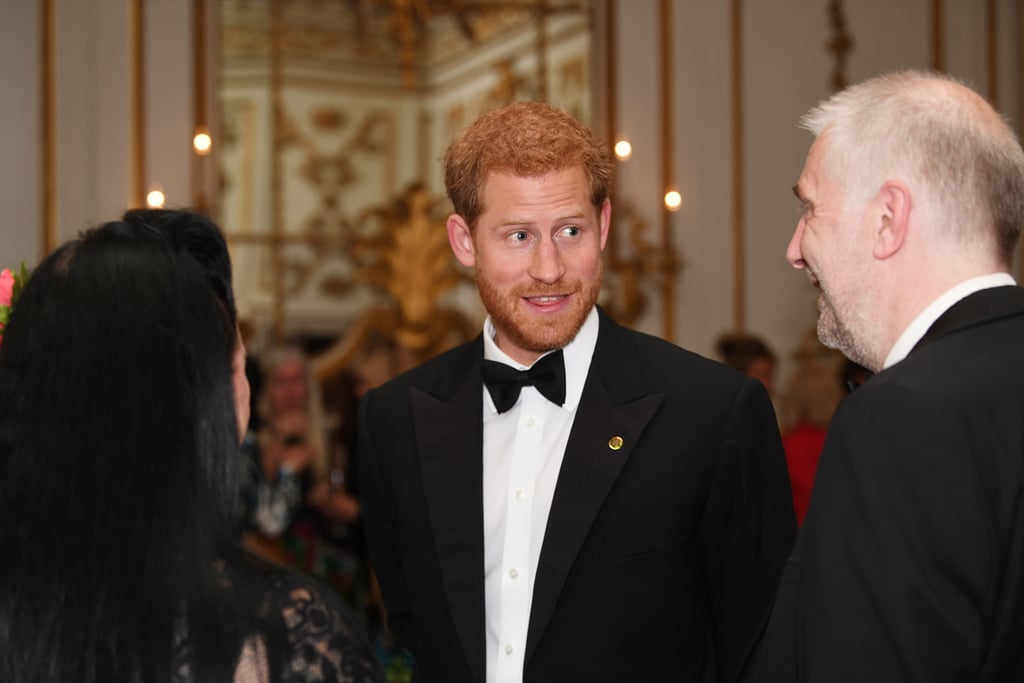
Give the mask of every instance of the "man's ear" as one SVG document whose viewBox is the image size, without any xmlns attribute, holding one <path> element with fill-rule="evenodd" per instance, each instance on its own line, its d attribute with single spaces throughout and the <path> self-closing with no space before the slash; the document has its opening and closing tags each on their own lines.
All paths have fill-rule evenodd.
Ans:
<svg viewBox="0 0 1024 683">
<path fill-rule="evenodd" d="M 448 217 L 446 225 L 449 242 L 456 259 L 463 265 L 469 267 L 475 266 L 475 246 L 471 230 L 463 218 L 457 214 L 453 214 Z"/>
<path fill-rule="evenodd" d="M 610 227 L 611 205 L 610 199 L 606 198 L 599 212 L 600 230 L 600 241 L 601 249 L 604 250 L 608 236 Z"/>
<path fill-rule="evenodd" d="M 909 227 L 911 208 L 911 196 L 908 188 L 901 181 L 891 180 L 885 182 L 879 191 L 877 199 L 878 212 L 876 216 L 877 223 L 874 228 L 874 241 L 873 254 L 876 259 L 884 260 L 896 254 L 903 246 Z"/>
</svg>

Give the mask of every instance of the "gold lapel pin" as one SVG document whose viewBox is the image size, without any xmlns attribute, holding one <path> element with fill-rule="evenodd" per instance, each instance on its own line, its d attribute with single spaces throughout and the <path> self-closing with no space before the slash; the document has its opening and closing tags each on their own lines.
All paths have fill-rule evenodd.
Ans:
<svg viewBox="0 0 1024 683">
<path fill-rule="evenodd" d="M 608 441 L 608 445 L 611 450 L 616 451 L 621 449 L 623 445 L 623 439 L 619 436 L 614 436 Z"/>
</svg>

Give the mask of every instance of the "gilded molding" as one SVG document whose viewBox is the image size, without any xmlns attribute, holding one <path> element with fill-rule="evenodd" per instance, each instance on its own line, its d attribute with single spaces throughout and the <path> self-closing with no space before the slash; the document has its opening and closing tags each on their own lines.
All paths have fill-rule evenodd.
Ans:
<svg viewBox="0 0 1024 683">
<path fill-rule="evenodd" d="M 730 11 L 730 41 L 731 63 L 730 67 L 731 145 L 732 155 L 731 159 L 733 276 L 733 329 L 743 331 L 746 327 L 745 190 L 744 174 L 745 164 L 745 155 L 743 127 L 744 123 L 743 60 L 743 0 L 731 0 Z"/>
<path fill-rule="evenodd" d="M 41 103 L 42 126 L 41 201 L 41 241 L 42 257 L 54 250 L 59 242 L 59 209 L 58 200 L 59 190 L 57 153 L 58 137 L 57 53 L 58 43 L 57 14 L 57 0 L 42 0 L 40 7 L 41 56 L 42 74 Z"/>
<path fill-rule="evenodd" d="M 1016 39 L 1016 64 L 1017 82 L 1016 86 L 1017 92 L 1017 133 L 1019 138 L 1024 136 L 1024 0 L 1016 0 L 1016 18 L 1017 18 L 1015 35 Z M 1018 281 L 1024 280 L 1024 248 L 1018 247 L 1018 256 L 1019 260 L 1018 271 Z"/>
<path fill-rule="evenodd" d="M 271 228 L 273 239 L 270 251 L 273 300 L 273 338 L 280 342 L 286 338 L 285 303 L 285 271 L 284 250 L 281 245 L 281 239 L 284 234 L 284 205 L 282 148 L 287 137 L 283 108 L 283 101 L 281 96 L 282 82 L 283 38 L 282 34 L 283 0 L 270 0 L 270 64 L 271 148 L 271 211 L 272 223 Z"/>
<path fill-rule="evenodd" d="M 997 0 L 986 0 L 985 11 L 985 44 L 986 66 L 986 77 L 987 93 L 989 101 L 995 109 L 1000 110 L 999 65 L 998 13 Z"/>
<path fill-rule="evenodd" d="M 207 54 L 210 48 L 208 23 L 210 6 L 206 0 L 192 0 L 193 26 L 192 74 L 193 82 L 193 135 L 203 130 L 212 133 L 209 117 L 209 88 L 210 81 Z M 191 189 L 193 206 L 202 211 L 210 213 L 215 198 L 208 196 L 210 185 L 207 179 L 208 168 L 217 168 L 214 159 L 216 148 L 212 148 L 208 155 L 199 155 L 193 150 L 191 158 Z M 215 141 L 218 146 L 221 141 Z"/>
<path fill-rule="evenodd" d="M 672 47 L 674 43 L 672 4 L 673 0 L 661 0 L 659 11 L 660 34 L 661 108 L 661 150 L 662 188 L 664 193 L 670 186 L 675 187 L 674 162 L 675 149 L 674 138 L 673 101 L 674 94 L 672 61 L 673 55 Z M 662 277 L 661 285 L 663 310 L 663 325 L 662 336 L 669 341 L 675 341 L 675 276 Z M 663 259 L 662 268 L 671 269 L 674 264 L 674 248 L 672 243 L 673 213 L 662 207 L 661 214 L 661 239 Z"/>
<path fill-rule="evenodd" d="M 128 5 L 129 57 L 129 77 L 131 97 L 131 139 L 132 143 L 129 200 L 131 207 L 141 207 L 145 205 L 146 187 L 146 138 L 145 115 L 145 46 L 144 35 L 145 27 L 144 4 L 143 0 L 130 0 Z"/>
<path fill-rule="evenodd" d="M 855 45 L 853 38 L 848 29 L 842 0 L 830 0 L 828 11 L 830 28 L 833 34 L 826 45 L 828 52 L 833 56 L 834 64 L 831 79 L 832 91 L 837 92 L 844 89 L 848 83 L 846 72 L 847 57 Z"/>
<path fill-rule="evenodd" d="M 945 72 L 945 23 L 944 0 L 931 0 L 929 17 L 930 21 L 929 43 L 930 49 L 929 62 L 932 69 L 941 72 Z"/>
<path fill-rule="evenodd" d="M 617 111 L 618 93 L 618 80 L 617 76 L 618 60 L 616 26 L 616 20 L 617 4 L 616 0 L 605 0 L 605 5 L 603 21 L 604 33 L 604 45 L 607 57 L 605 68 L 605 118 L 607 127 L 606 136 L 607 145 L 613 146 L 619 136 Z M 607 258 L 613 263 L 618 254 L 618 230 L 612 230 L 609 236 L 607 244 Z M 618 206 L 613 195 L 613 208 Z M 613 217 L 617 213 L 613 209 Z"/>
</svg>

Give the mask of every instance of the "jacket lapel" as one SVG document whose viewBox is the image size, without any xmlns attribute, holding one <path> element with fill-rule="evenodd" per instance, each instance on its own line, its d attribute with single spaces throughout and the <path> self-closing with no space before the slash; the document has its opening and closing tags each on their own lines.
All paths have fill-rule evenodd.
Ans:
<svg viewBox="0 0 1024 683">
<path fill-rule="evenodd" d="M 1016 316 L 1024 314 L 1024 288 L 1017 286 L 1001 286 L 978 291 L 959 301 L 942 314 L 932 325 L 911 351 L 912 353 L 938 338 L 950 333 L 979 324 L 984 324 L 1003 318 Z"/>
<path fill-rule="evenodd" d="M 525 658 L 529 661 L 549 622 L 565 580 L 597 514 L 620 471 L 629 458 L 644 429 L 661 404 L 662 395 L 645 395 L 637 358 L 623 329 L 613 322 L 599 309 L 601 316 L 598 340 L 557 482 L 538 565 L 531 610 Z"/>
<path fill-rule="evenodd" d="M 483 537 L 482 465 L 482 381 L 480 372 L 481 344 L 473 344 L 468 357 L 469 368 L 449 399 L 444 392 L 437 396 L 412 388 L 411 400 L 426 499 L 445 589 L 455 628 L 475 679 L 483 683 L 485 674 L 484 560 Z"/>
</svg>

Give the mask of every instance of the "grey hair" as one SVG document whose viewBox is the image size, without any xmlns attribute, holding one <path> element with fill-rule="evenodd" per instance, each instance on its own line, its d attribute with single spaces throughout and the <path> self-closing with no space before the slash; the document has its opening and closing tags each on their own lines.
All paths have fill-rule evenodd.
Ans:
<svg viewBox="0 0 1024 683">
<path fill-rule="evenodd" d="M 877 76 L 840 92 L 804 114 L 799 125 L 816 136 L 829 133 L 823 168 L 855 198 L 867 199 L 896 174 L 910 184 L 921 186 L 938 206 L 946 234 L 964 244 L 977 245 L 980 239 L 991 244 L 1002 264 L 1009 266 L 1024 223 L 1024 153 L 1011 127 L 981 96 L 957 80 L 942 74 L 908 70 Z M 987 234 L 977 234 L 976 229 L 991 231 Z"/>
</svg>

